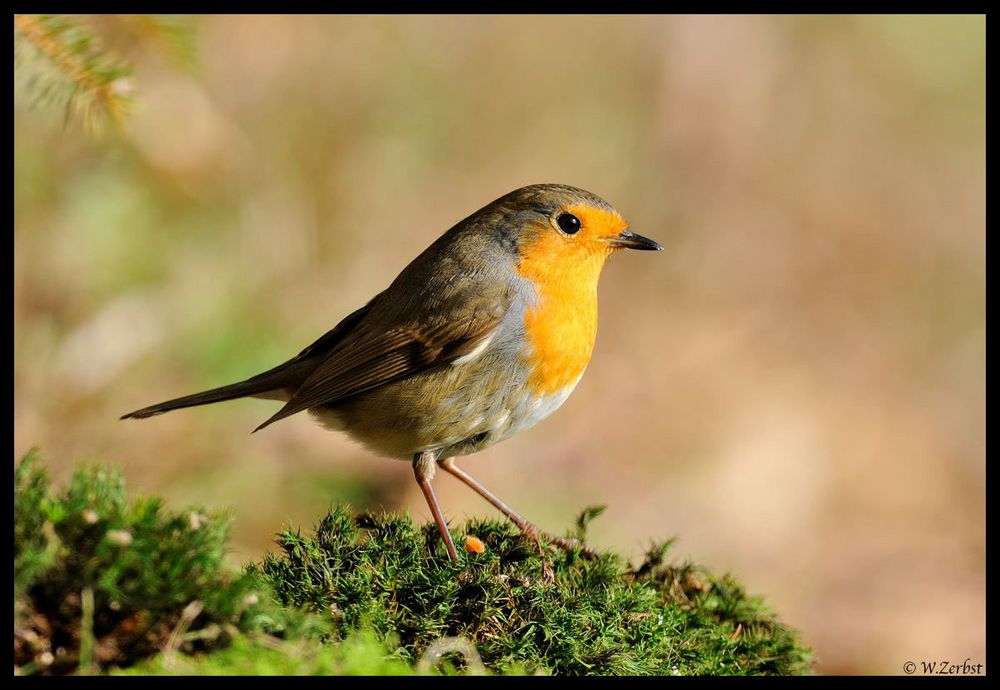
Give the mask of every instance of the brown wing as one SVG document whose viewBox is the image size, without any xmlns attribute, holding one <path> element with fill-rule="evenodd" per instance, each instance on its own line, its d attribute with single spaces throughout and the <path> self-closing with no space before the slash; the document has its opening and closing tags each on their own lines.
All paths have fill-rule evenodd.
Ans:
<svg viewBox="0 0 1000 690">
<path fill-rule="evenodd" d="M 274 422 L 309 408 L 332 403 L 363 393 L 385 384 L 452 361 L 472 351 L 494 332 L 502 319 L 509 301 L 495 304 L 486 309 L 471 310 L 472 314 L 464 320 L 440 318 L 423 327 L 406 325 L 385 329 L 376 328 L 363 319 L 345 339 L 338 343 L 301 385 L 281 410 L 254 430 L 259 430 Z"/>
</svg>

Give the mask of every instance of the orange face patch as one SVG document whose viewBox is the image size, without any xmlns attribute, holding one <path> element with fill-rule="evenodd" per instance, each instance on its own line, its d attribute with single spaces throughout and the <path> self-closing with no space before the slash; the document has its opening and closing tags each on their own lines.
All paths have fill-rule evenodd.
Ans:
<svg viewBox="0 0 1000 690">
<path fill-rule="evenodd" d="M 538 302 L 524 316 L 529 349 L 526 354 L 531 371 L 528 383 L 537 394 L 555 394 L 577 381 L 589 362 L 596 336 L 597 324 L 597 284 L 606 259 L 615 248 L 605 240 L 621 233 L 628 226 L 619 214 L 608 210 L 579 205 L 564 207 L 561 212 L 574 214 L 580 221 L 580 230 L 571 236 L 561 232 L 554 226 L 533 228 L 534 232 L 521 247 L 521 259 L 518 266 L 518 273 L 533 282 L 538 294 Z"/>
<path fill-rule="evenodd" d="M 592 241 L 599 241 L 603 238 L 614 237 L 629 227 L 625 220 L 616 211 L 591 207 L 583 205 L 566 206 L 562 211 L 575 215 L 581 222 L 581 231 L 572 237 Z"/>
</svg>

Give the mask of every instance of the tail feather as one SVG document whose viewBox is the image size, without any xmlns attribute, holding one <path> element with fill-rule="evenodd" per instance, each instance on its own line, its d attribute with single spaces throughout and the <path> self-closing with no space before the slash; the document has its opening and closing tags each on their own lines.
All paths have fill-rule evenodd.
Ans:
<svg viewBox="0 0 1000 690">
<path fill-rule="evenodd" d="M 244 381 L 173 399 L 143 408 L 123 415 L 120 419 L 139 418 L 146 418 L 177 409 L 207 404 L 269 393 L 291 387 L 296 387 L 312 367 L 303 367 L 304 362 L 294 360 Z"/>
<path fill-rule="evenodd" d="M 323 360 L 365 316 L 375 299 L 346 317 L 336 326 L 325 334 L 294 358 L 272 369 L 244 381 L 158 403 L 123 415 L 121 419 L 149 417 L 173 410 L 250 396 L 269 397 L 285 400 L 302 384 Z M 259 428 L 277 419 L 273 418 Z"/>
</svg>

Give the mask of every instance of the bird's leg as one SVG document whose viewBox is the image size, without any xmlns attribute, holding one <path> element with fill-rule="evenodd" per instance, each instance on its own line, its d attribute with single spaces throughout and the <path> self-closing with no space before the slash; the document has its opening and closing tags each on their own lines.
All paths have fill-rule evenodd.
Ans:
<svg viewBox="0 0 1000 690">
<path fill-rule="evenodd" d="M 523 534 L 537 543 L 539 535 L 554 545 L 564 550 L 569 551 L 580 548 L 583 554 L 590 558 L 596 558 L 598 554 L 575 539 L 568 539 L 547 534 L 541 531 L 532 523 L 517 513 L 497 496 L 470 475 L 456 465 L 453 458 L 445 458 L 438 461 L 440 467 L 454 476 L 471 488 L 504 514 L 520 529 Z"/>
<path fill-rule="evenodd" d="M 429 506 L 442 539 L 445 543 L 451 562 L 458 562 L 458 557 L 456 549 L 431 483 L 435 473 L 435 454 L 430 452 L 422 452 L 414 455 L 413 466 L 416 480 L 422 491 Z"/>
</svg>

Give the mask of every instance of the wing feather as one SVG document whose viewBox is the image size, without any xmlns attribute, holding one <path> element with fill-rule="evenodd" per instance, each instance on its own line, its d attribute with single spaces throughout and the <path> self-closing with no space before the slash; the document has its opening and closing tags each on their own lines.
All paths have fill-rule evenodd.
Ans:
<svg viewBox="0 0 1000 690">
<path fill-rule="evenodd" d="M 423 327 L 407 325 L 379 329 L 364 318 L 350 334 L 334 347 L 295 392 L 282 409 L 258 427 L 257 431 L 276 421 L 310 408 L 334 403 L 363 393 L 383 385 L 450 362 L 472 351 L 496 331 L 509 305 L 509 294 L 506 299 L 487 308 L 471 310 L 471 315 L 465 319 L 438 318 L 432 325 Z"/>
</svg>

